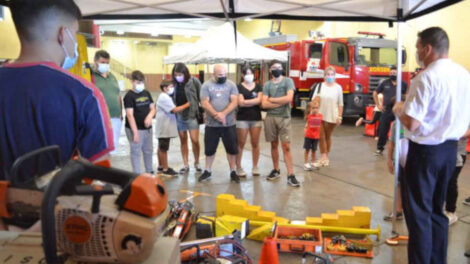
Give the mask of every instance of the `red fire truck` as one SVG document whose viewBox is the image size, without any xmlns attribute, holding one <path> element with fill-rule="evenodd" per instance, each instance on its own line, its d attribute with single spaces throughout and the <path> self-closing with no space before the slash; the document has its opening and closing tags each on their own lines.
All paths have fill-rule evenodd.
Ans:
<svg viewBox="0 0 470 264">
<path fill-rule="evenodd" d="M 282 35 L 270 38 L 255 40 L 258 44 L 277 50 L 289 51 L 289 60 L 283 65 L 287 76 L 292 78 L 297 90 L 294 97 L 293 108 L 298 109 L 304 109 L 306 105 L 311 86 L 315 83 L 323 81 L 324 68 L 332 65 L 336 70 L 336 82 L 342 86 L 344 99 L 344 115 L 348 116 L 357 115 L 364 115 L 366 106 L 373 103 L 372 93 L 378 86 L 381 81 L 389 77 L 390 67 L 397 64 L 397 43 L 393 40 L 383 39 L 384 35 L 379 33 L 360 32 L 358 33 L 368 35 L 364 37 L 336 38 L 329 38 L 318 40 L 282 41 Z M 404 81 L 409 83 L 410 73 L 404 72 L 402 76 Z M 403 64 L 406 60 L 406 52 L 403 50 Z M 267 77 L 267 71 L 263 74 Z"/>
</svg>

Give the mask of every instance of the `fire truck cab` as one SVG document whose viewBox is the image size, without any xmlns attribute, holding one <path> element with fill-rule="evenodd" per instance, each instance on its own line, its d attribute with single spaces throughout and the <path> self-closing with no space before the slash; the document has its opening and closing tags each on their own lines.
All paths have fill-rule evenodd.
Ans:
<svg viewBox="0 0 470 264">
<path fill-rule="evenodd" d="M 397 64 L 397 41 L 384 39 L 382 34 L 363 32 L 359 32 L 369 36 L 373 35 L 377 37 L 328 38 L 324 39 L 279 42 L 281 36 L 254 41 L 257 43 L 276 50 L 288 51 L 289 55 L 288 61 L 284 66 L 286 76 L 292 78 L 296 87 L 296 91 L 293 103 L 293 109 L 304 109 L 308 100 L 308 95 L 313 84 L 323 81 L 325 67 L 331 66 L 336 69 L 336 81 L 343 88 L 344 109 L 343 113 L 345 116 L 364 115 L 366 106 L 373 103 L 372 93 L 383 80 L 389 77 L 391 67 Z M 409 83 L 410 73 L 403 73 L 403 80 Z M 403 49 L 403 64 L 406 60 L 406 53 Z M 270 39 L 278 42 L 269 44 Z"/>
</svg>

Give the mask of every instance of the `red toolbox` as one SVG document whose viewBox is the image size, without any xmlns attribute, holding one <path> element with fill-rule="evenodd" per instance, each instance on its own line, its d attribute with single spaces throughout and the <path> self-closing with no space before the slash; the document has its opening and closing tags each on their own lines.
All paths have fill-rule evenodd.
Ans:
<svg viewBox="0 0 470 264">
<path fill-rule="evenodd" d="M 301 253 L 308 252 L 321 253 L 322 251 L 323 240 L 322 237 L 321 230 L 317 229 L 303 227 L 289 226 L 277 226 L 275 231 L 274 238 L 278 245 L 279 251 L 284 252 Z M 314 240 L 304 240 L 299 238 L 302 237 L 312 237 Z"/>
</svg>

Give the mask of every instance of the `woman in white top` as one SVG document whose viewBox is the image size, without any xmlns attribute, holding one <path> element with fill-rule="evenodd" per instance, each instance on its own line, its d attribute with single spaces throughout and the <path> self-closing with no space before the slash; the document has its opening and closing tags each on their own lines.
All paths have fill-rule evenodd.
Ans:
<svg viewBox="0 0 470 264">
<path fill-rule="evenodd" d="M 314 101 L 316 97 L 320 97 L 320 102 L 319 112 L 322 114 L 323 118 L 322 124 L 320 130 L 320 138 L 319 142 L 320 148 L 321 158 L 314 163 L 314 167 L 329 166 L 329 162 L 328 155 L 331 149 L 332 142 L 331 137 L 332 133 L 336 126 L 341 124 L 342 120 L 343 106 L 343 92 L 341 86 L 335 82 L 335 76 L 336 72 L 334 68 L 330 66 L 325 69 L 324 76 L 324 81 L 317 88 L 312 97 Z"/>
</svg>

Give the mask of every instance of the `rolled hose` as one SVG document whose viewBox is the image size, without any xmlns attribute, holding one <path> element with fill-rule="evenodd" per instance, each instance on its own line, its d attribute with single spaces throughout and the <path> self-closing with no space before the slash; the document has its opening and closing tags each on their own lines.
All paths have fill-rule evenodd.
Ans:
<svg viewBox="0 0 470 264">
<path fill-rule="evenodd" d="M 43 198 L 41 210 L 41 217 L 42 237 L 46 263 L 51 264 L 57 264 L 65 262 L 57 256 L 57 247 L 54 211 L 57 197 L 61 195 L 72 195 L 76 194 L 74 187 L 81 183 L 81 179 L 88 178 L 98 180 L 119 185 L 123 189 L 136 175 L 130 172 L 117 169 L 100 167 L 79 160 L 75 161 L 69 161 L 53 178 L 47 187 Z M 68 187 L 65 190 L 64 186 Z"/>
</svg>

